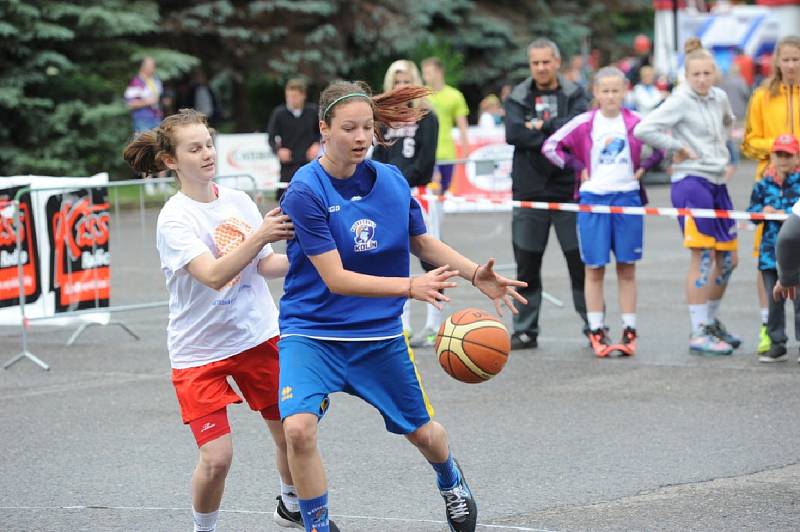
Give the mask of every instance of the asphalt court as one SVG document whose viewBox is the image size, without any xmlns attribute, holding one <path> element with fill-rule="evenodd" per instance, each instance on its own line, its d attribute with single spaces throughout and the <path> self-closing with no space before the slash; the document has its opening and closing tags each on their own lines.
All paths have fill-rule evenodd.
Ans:
<svg viewBox="0 0 800 532">
<path fill-rule="evenodd" d="M 425 386 L 479 503 L 479 530 L 800 530 L 800 442 L 797 343 L 792 339 L 788 363 L 760 365 L 754 355 L 759 317 L 754 286 L 756 260 L 749 255 L 753 233 L 742 227 L 740 263 L 720 312 L 727 326 L 744 337 L 744 345 L 729 357 L 698 357 L 687 353 L 689 325 L 683 290 L 688 254 L 682 249 L 675 219 L 647 218 L 644 257 L 638 268 L 640 345 L 634 359 L 595 360 L 580 333 L 581 324 L 572 309 L 566 266 L 552 234 L 542 274 L 545 290 L 565 304 L 544 303 L 539 349 L 514 352 L 502 374 L 480 386 L 457 383 L 441 370 L 430 348 L 416 351 Z M 181 425 L 171 384 L 165 344 L 166 308 L 118 315 L 143 339 L 135 341 L 115 326 L 88 329 L 72 347 L 64 346 L 73 328 L 41 327 L 30 332 L 30 350 L 53 366 L 47 373 L 25 360 L 0 373 L 0 449 L 0 529 L 12 531 L 190 530 L 188 481 L 197 455 L 190 431 Z M 445 531 L 443 502 L 435 489 L 433 473 L 419 454 L 403 439 L 385 432 L 380 416 L 369 405 L 338 393 L 320 429 L 320 443 L 330 482 L 331 513 L 343 531 Z M 230 409 L 235 450 L 218 529 L 222 531 L 282 530 L 270 521 L 278 488 L 270 439 L 259 416 L 240 405 Z M 136 213 L 122 213 L 112 231 L 112 301 L 123 304 L 166 299 L 152 236 L 156 211 L 148 212 L 143 228 Z M 476 260 L 494 256 L 500 265 L 512 264 L 508 212 L 448 215 L 442 232 L 447 242 Z M 749 198 L 754 165 L 745 163 L 730 184 L 734 205 L 743 210 Z M 450 312 L 469 306 L 493 308 L 465 281 L 451 292 Z M 612 267 L 606 286 L 609 323 L 616 338 L 621 332 Z M 6 360 L 19 351 L 19 330 L 0 327 L 0 359 Z M 651 206 L 669 206 L 669 187 L 651 186 Z M 413 304 L 413 324 L 419 329 L 424 321 L 423 305 Z M 270 283 L 274 296 L 280 296 L 280 282 Z"/>
</svg>

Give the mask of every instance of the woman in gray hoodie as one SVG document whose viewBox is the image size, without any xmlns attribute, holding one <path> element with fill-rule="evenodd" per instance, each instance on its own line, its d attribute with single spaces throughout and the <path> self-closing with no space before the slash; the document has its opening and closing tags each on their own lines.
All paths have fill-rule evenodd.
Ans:
<svg viewBox="0 0 800 532">
<path fill-rule="evenodd" d="M 717 69 L 712 54 L 701 48 L 687 54 L 685 60 L 686 83 L 678 87 L 666 101 L 643 119 L 633 133 L 644 142 L 672 154 L 672 203 L 675 208 L 697 208 L 729 210 L 733 208 L 725 183 L 731 173 L 730 156 L 726 143 L 734 117 L 725 92 L 714 86 Z M 684 238 L 683 245 L 691 251 L 691 258 L 687 279 L 687 297 L 692 327 L 689 345 L 690 352 L 717 355 L 729 355 L 742 341 L 728 332 L 716 316 L 731 274 L 738 263 L 736 226 L 734 220 L 685 217 L 678 218 Z"/>
</svg>

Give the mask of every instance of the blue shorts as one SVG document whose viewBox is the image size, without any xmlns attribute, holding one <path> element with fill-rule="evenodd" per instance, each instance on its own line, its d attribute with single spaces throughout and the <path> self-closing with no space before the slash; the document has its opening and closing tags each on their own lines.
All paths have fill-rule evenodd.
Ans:
<svg viewBox="0 0 800 532">
<path fill-rule="evenodd" d="M 632 263 L 641 259 L 643 246 L 643 216 L 632 215 L 579 212 L 577 218 L 578 235 L 581 258 L 587 267 L 600 267 L 610 263 L 610 250 L 613 250 L 617 263 Z M 580 193 L 580 204 L 619 206 L 641 206 L 640 190 L 607 194 Z"/>
<path fill-rule="evenodd" d="M 404 336 L 384 340 L 364 341 L 336 341 L 315 339 L 303 336 L 287 336 L 279 341 L 280 371 L 280 397 L 279 404 L 281 419 L 300 413 L 312 413 L 321 418 L 328 404 L 328 395 L 335 392 L 342 391 L 361 398 L 373 406 L 381 413 L 388 431 L 398 434 L 408 434 L 430 421 L 434 412 L 425 393 L 413 359 L 413 353 L 408 347 Z"/>
</svg>

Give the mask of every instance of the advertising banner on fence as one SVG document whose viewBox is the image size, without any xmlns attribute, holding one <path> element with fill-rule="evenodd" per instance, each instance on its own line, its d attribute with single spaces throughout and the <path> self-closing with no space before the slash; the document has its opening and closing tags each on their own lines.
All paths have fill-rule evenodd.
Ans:
<svg viewBox="0 0 800 532">
<path fill-rule="evenodd" d="M 109 314 L 101 310 L 77 316 L 58 318 L 58 315 L 69 311 L 108 307 L 110 300 L 109 206 L 106 197 L 106 188 L 95 188 L 108 182 L 108 175 L 104 173 L 88 178 L 63 178 L 32 176 L 0 177 L 0 206 L 4 200 L 12 200 L 22 187 L 31 187 L 31 191 L 22 196 L 20 205 L 22 248 L 17 250 L 17 239 L 9 206 L 3 209 L 0 221 L 0 325 L 16 325 L 20 323 L 18 257 L 22 258 L 26 318 L 54 317 L 58 319 L 46 323 L 64 324 L 73 321 L 108 322 Z"/>
<path fill-rule="evenodd" d="M 215 146 L 217 154 L 217 175 L 224 176 L 244 174 L 251 175 L 255 180 L 257 188 L 261 190 L 273 190 L 279 181 L 280 167 L 279 161 L 272 151 L 267 141 L 267 135 L 263 133 L 251 133 L 249 134 L 219 134 L 215 136 Z M 226 185 L 246 190 L 253 185 L 242 179 L 242 183 L 231 184 L 226 182 Z"/>
</svg>

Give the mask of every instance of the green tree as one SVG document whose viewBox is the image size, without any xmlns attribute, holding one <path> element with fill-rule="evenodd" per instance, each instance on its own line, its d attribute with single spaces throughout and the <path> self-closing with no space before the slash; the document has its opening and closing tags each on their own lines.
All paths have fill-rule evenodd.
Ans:
<svg viewBox="0 0 800 532">
<path fill-rule="evenodd" d="M 169 76 L 187 71 L 198 60 L 187 55 L 157 48 L 142 48 L 133 41 L 157 35 L 159 16 L 157 3 L 114 0 L 81 2 L 41 1 L 34 3 L 15 0 L 0 0 L 0 174 L 86 175 L 100 171 L 119 170 L 122 166 L 120 151 L 131 132 L 130 119 L 122 97 L 127 82 L 136 70 L 136 60 L 147 54 L 157 57 L 161 73 Z"/>
</svg>

